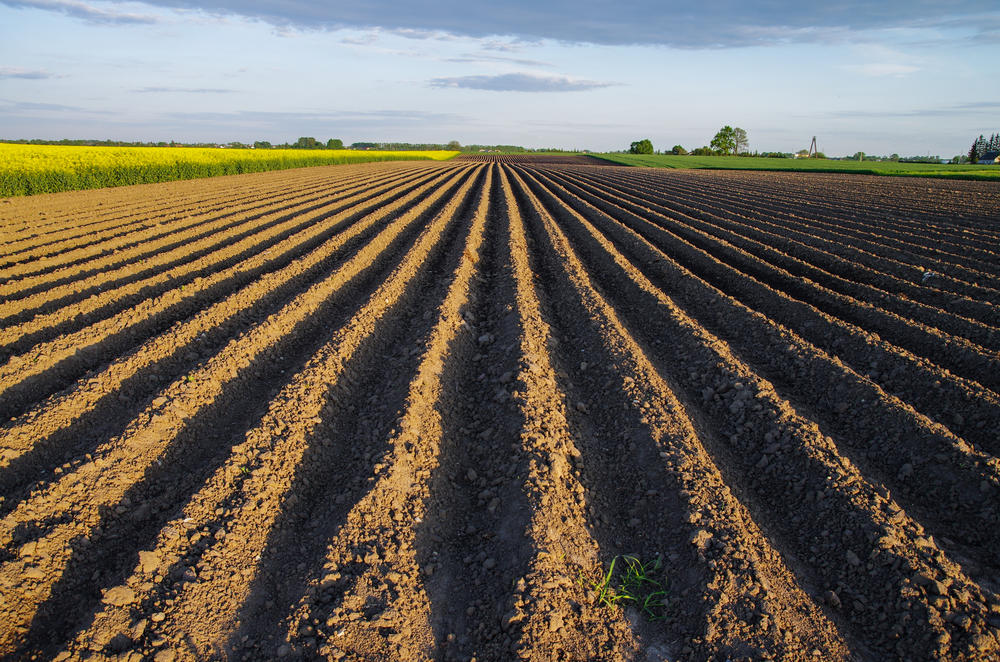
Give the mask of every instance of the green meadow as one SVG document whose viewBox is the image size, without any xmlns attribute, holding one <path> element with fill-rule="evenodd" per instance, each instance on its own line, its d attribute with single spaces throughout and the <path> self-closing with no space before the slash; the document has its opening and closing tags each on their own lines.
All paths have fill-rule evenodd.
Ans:
<svg viewBox="0 0 1000 662">
<path fill-rule="evenodd" d="M 764 170 L 773 171 L 822 172 L 901 176 L 935 177 L 975 180 L 987 180 L 1000 181 L 1000 166 L 938 164 L 820 159 L 799 159 L 725 156 L 655 155 L 642 155 L 611 153 L 591 155 L 613 162 L 629 166 L 680 169 Z"/>
</svg>

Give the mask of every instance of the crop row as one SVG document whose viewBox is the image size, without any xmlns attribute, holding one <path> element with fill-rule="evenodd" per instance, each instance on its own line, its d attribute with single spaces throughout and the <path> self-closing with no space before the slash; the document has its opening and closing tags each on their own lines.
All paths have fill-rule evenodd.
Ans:
<svg viewBox="0 0 1000 662">
<path fill-rule="evenodd" d="M 993 582 L 999 563 L 1000 472 L 993 288 L 986 224 L 914 198 L 915 223 L 903 249 L 892 231 L 898 191 L 870 191 L 869 218 L 851 208 L 850 179 L 829 178 L 829 197 L 803 212 L 800 192 L 815 182 L 804 176 L 653 172 L 540 161 L 484 158 L 462 164 L 393 164 L 258 175 L 231 181 L 176 183 L 132 197 L 124 190 L 15 201 L 0 208 L 0 223 L 13 228 L 2 259 L 0 503 L 0 594 L 0 653 L 13 659 L 172 655 L 175 659 L 309 657 L 340 659 L 987 659 L 1000 651 L 1000 601 Z M 641 563 L 658 589 L 642 606 L 617 592 L 627 560 Z M 981 275 L 934 280 L 909 272 L 908 260 L 937 249 L 938 272 Z M 33 226 L 21 221 L 40 209 L 48 220 Z M 615 604 L 598 599 L 604 576 Z"/>
</svg>

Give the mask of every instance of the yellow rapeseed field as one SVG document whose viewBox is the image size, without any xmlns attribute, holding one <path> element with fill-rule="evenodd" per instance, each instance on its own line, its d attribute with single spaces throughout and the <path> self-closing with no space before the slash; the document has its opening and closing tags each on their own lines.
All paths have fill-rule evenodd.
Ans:
<svg viewBox="0 0 1000 662">
<path fill-rule="evenodd" d="M 444 160 L 457 155 L 452 151 L 371 151 L 337 150 L 195 148 L 179 147 L 128 147 L 33 145 L 0 143 L 0 197 L 5 197 L 81 189 L 97 188 L 322 165 L 398 160 Z"/>
</svg>

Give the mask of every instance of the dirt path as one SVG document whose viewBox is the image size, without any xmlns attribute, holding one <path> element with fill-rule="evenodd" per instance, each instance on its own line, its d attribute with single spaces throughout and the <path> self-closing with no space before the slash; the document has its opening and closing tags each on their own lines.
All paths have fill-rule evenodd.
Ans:
<svg viewBox="0 0 1000 662">
<path fill-rule="evenodd" d="M 996 185 L 805 174 L 662 171 L 599 166 L 583 158 L 480 155 L 451 163 L 400 163 L 318 168 L 0 201 L 0 655 L 7 659 L 167 660 L 383 659 L 474 660 L 984 660 L 1000 656 L 1000 380 L 1000 229 L 981 210 L 1000 201 Z"/>
</svg>

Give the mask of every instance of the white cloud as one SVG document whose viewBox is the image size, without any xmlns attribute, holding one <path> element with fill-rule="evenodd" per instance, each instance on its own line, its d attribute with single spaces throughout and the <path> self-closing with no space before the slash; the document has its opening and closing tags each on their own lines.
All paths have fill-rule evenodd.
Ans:
<svg viewBox="0 0 1000 662">
<path fill-rule="evenodd" d="M 575 79 L 562 76 L 545 76 L 527 73 L 510 73 L 494 75 L 477 75 L 435 78 L 429 82 L 432 87 L 473 89 L 495 91 L 538 92 L 556 92 L 579 91 L 609 87 L 618 83 Z"/>
<path fill-rule="evenodd" d="M 17 8 L 42 9 L 64 14 L 92 22 L 114 24 L 151 24 L 160 22 L 159 18 L 150 14 L 145 14 L 124 10 L 117 7 L 122 3 L 116 3 L 111 6 L 84 2 L 80 0 L 0 0 L 0 3 Z"/>
<path fill-rule="evenodd" d="M 0 79 L 10 78 L 27 79 L 49 79 L 62 77 L 43 70 L 35 70 L 18 67 L 6 67 L 0 66 Z"/>
</svg>

